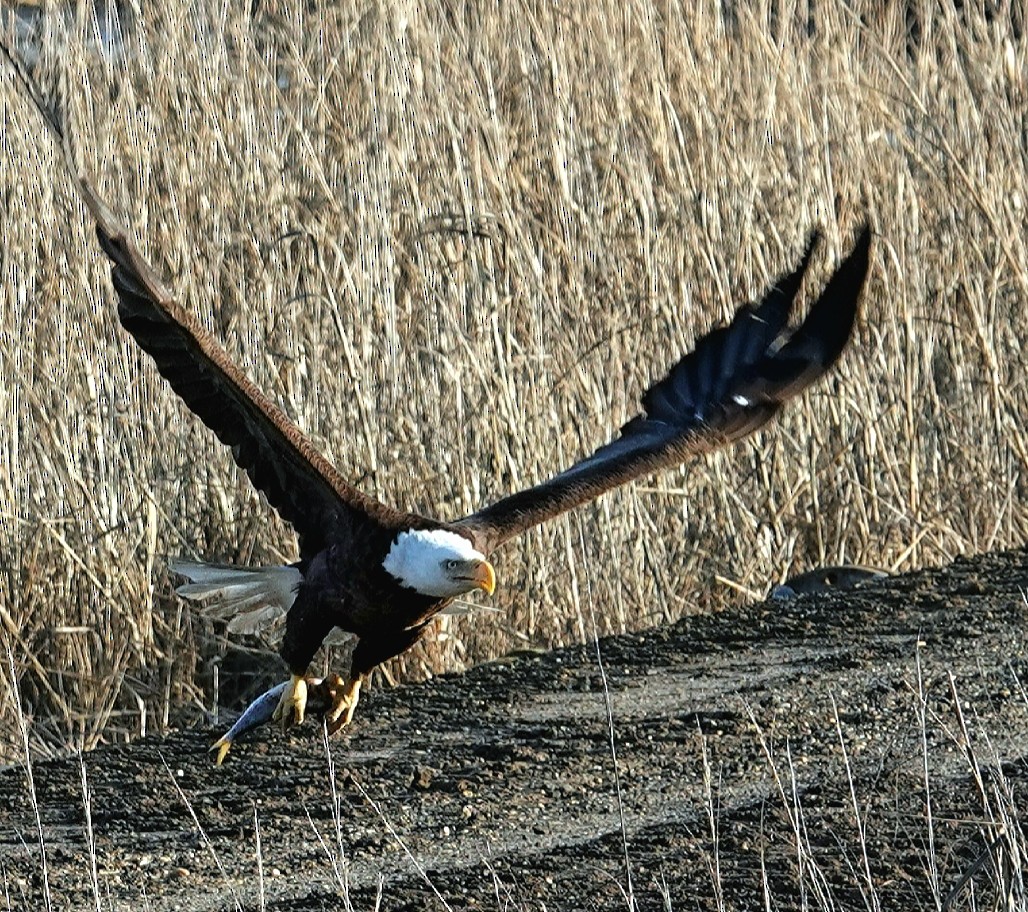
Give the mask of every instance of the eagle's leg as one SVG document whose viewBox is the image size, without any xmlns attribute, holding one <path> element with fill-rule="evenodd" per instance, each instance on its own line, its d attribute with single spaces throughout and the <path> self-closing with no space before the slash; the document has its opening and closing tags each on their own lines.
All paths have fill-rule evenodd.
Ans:
<svg viewBox="0 0 1028 912">
<path fill-rule="evenodd" d="M 312 596 L 309 584 L 318 582 L 318 574 L 323 571 L 324 558 L 323 554 L 312 561 L 295 599 L 286 616 L 286 628 L 280 652 L 291 674 L 273 715 L 273 720 L 281 722 L 283 728 L 302 723 L 305 716 L 308 693 L 306 675 L 316 652 L 336 622 L 336 617 Z"/>
<path fill-rule="evenodd" d="M 331 704 L 325 715 L 329 733 L 334 734 L 351 723 L 359 698 L 361 683 L 364 677 L 379 664 L 405 651 L 420 639 L 427 628 L 426 623 L 383 636 L 362 636 L 353 652 L 349 679 L 337 690 L 333 690 Z"/>
<path fill-rule="evenodd" d="M 287 728 L 293 724 L 299 724 L 303 722 L 306 708 L 308 687 L 307 682 L 303 675 L 293 673 L 286 684 L 273 715 L 273 720 L 281 722 L 283 728 Z"/>
</svg>

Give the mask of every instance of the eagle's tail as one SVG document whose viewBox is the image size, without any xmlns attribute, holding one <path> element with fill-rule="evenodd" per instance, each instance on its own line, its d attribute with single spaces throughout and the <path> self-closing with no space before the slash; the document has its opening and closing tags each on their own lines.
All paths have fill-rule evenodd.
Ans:
<svg viewBox="0 0 1028 912">
<path fill-rule="evenodd" d="M 168 567 L 175 573 L 189 581 L 177 587 L 176 592 L 184 598 L 200 605 L 205 614 L 212 618 L 227 621 L 227 632 L 234 634 L 258 634 L 280 622 L 295 599 L 302 575 L 295 566 L 243 567 L 196 562 L 185 560 L 171 560 Z"/>
</svg>

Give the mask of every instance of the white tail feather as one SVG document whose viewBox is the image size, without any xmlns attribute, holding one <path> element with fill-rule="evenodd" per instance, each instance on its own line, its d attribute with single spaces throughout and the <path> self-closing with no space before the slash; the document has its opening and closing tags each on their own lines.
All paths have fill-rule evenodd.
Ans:
<svg viewBox="0 0 1028 912">
<path fill-rule="evenodd" d="M 200 605 L 205 614 L 215 619 L 228 620 L 227 632 L 253 634 L 259 633 L 278 623 L 283 618 L 295 599 L 303 575 L 293 566 L 239 567 L 210 564 L 181 560 L 169 561 L 170 570 L 190 580 L 175 590 L 184 598 Z"/>
<path fill-rule="evenodd" d="M 233 635 L 258 634 L 268 629 L 279 622 L 284 615 L 279 605 L 265 605 L 251 610 L 243 610 L 231 618 L 227 623 L 226 632 Z"/>
</svg>

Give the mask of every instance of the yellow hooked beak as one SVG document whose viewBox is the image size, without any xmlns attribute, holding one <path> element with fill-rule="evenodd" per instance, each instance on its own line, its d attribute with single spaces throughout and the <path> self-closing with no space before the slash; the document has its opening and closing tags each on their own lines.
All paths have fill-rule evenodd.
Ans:
<svg viewBox="0 0 1028 912">
<path fill-rule="evenodd" d="M 488 560 L 482 559 L 475 566 L 474 571 L 471 577 L 476 587 L 484 591 L 491 597 L 495 591 L 496 581 L 494 568 Z"/>
</svg>

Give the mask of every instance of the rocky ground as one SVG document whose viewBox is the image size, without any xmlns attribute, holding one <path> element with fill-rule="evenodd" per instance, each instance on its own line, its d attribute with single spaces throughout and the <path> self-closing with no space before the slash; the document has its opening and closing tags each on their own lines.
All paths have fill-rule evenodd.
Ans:
<svg viewBox="0 0 1028 912">
<path fill-rule="evenodd" d="M 288 736 L 268 729 L 239 744 L 221 769 L 209 764 L 210 731 L 187 731 L 34 766 L 37 818 L 24 768 L 0 773 L 0 857 L 8 908 L 200 910 L 629 909 L 881 908 L 893 910 L 1025 908 L 1023 816 L 1028 779 L 1027 551 L 991 555 L 856 590 L 767 602 L 637 635 L 604 640 L 597 646 L 509 659 L 425 684 L 366 694 L 353 729 L 327 749 L 311 724 Z M 83 800 L 83 765 L 91 798 Z"/>
</svg>

